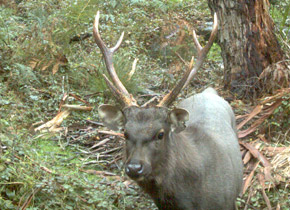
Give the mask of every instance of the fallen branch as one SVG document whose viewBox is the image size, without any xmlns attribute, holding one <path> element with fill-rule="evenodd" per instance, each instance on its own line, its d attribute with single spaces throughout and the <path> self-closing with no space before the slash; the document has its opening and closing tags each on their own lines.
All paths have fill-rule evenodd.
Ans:
<svg viewBox="0 0 290 210">
<path fill-rule="evenodd" d="M 115 132 L 113 131 L 109 131 L 99 130 L 98 133 L 103 134 L 111 135 L 115 136 L 119 136 L 123 138 L 124 138 L 124 134 Z"/>
<path fill-rule="evenodd" d="M 59 112 L 53 119 L 34 129 L 35 132 L 39 131 L 58 132 L 63 130 L 65 128 L 59 128 L 59 127 L 63 121 L 65 119 L 70 115 L 71 111 L 77 111 L 75 110 L 82 111 L 90 111 L 94 108 L 90 107 L 77 105 L 71 105 L 66 104 L 61 106 L 61 108 L 64 108 L 64 110 Z"/>
<path fill-rule="evenodd" d="M 60 107 L 68 109 L 72 111 L 78 110 L 76 111 L 90 111 L 94 108 L 89 106 L 74 105 L 65 104 Z"/>
<path fill-rule="evenodd" d="M 65 118 L 68 117 L 71 112 L 70 110 L 66 109 L 57 114 L 53 119 L 38 127 L 34 129 L 35 132 L 44 130 L 50 132 L 55 132 L 60 130 L 58 129 L 57 129 Z"/>
<path fill-rule="evenodd" d="M 90 105 L 90 103 L 76 95 L 72 93 L 69 93 L 69 96 L 71 96 L 75 98 L 75 99 L 84 103 L 88 105 Z"/>
</svg>

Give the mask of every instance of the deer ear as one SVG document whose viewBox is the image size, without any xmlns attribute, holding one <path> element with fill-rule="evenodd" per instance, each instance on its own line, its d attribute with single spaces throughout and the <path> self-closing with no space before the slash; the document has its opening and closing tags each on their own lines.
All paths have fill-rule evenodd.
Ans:
<svg viewBox="0 0 290 210">
<path fill-rule="evenodd" d="M 169 118 L 171 125 L 171 130 L 174 132 L 178 133 L 184 130 L 186 126 L 185 127 L 185 122 L 189 120 L 189 114 L 187 110 L 179 108 L 174 108 L 169 114 Z"/>
<path fill-rule="evenodd" d="M 105 105 L 100 105 L 98 109 L 99 113 L 99 116 L 102 120 L 105 126 L 109 128 L 110 129 L 117 131 L 121 130 L 124 126 L 124 123 L 125 119 L 123 114 L 121 110 L 115 106 L 104 104 Z"/>
</svg>

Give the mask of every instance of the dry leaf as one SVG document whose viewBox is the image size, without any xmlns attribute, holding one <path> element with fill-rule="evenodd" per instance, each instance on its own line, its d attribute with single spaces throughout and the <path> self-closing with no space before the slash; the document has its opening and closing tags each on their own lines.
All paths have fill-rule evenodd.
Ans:
<svg viewBox="0 0 290 210">
<path fill-rule="evenodd" d="M 250 161 L 251 157 L 251 153 L 248 151 L 247 151 L 245 156 L 243 160 L 244 165 L 245 165 Z"/>
<path fill-rule="evenodd" d="M 59 61 L 53 65 L 52 72 L 53 74 L 57 73 L 58 69 L 59 71 L 59 66 L 61 63 Z"/>
<path fill-rule="evenodd" d="M 263 197 L 265 201 L 268 208 L 268 210 L 272 210 L 272 209 L 269 198 L 268 197 L 265 192 L 265 177 L 261 174 L 259 173 L 257 176 L 262 188 L 262 191 Z"/>
<path fill-rule="evenodd" d="M 51 66 L 54 60 L 51 60 L 47 62 L 42 65 L 41 70 L 42 71 L 46 70 L 47 68 Z"/>
<path fill-rule="evenodd" d="M 249 121 L 255 116 L 260 113 L 263 107 L 263 105 L 259 105 L 255 107 L 253 111 L 249 114 L 247 118 L 238 125 L 237 124 L 237 129 L 239 130 Z"/>
<path fill-rule="evenodd" d="M 242 192 L 244 194 L 248 188 L 250 184 L 253 177 L 254 173 L 257 168 L 259 164 L 259 162 L 257 162 L 254 168 L 248 176 L 245 181 L 244 184 Z"/>
<path fill-rule="evenodd" d="M 139 59 L 135 58 L 133 64 L 132 63 L 132 68 L 128 75 L 128 77 L 127 81 L 130 81 L 135 72 L 138 60 Z"/>
<path fill-rule="evenodd" d="M 265 136 L 266 135 L 259 134 L 258 136 L 263 142 L 267 143 L 271 142 L 267 140 Z"/>
<path fill-rule="evenodd" d="M 33 69 L 35 69 L 39 63 L 40 60 L 36 59 L 32 59 L 31 62 L 30 60 L 28 66 L 32 68 Z"/>
<path fill-rule="evenodd" d="M 100 175 L 107 176 L 116 176 L 116 174 L 110 172 L 104 171 L 98 171 L 91 169 L 87 170 L 80 170 L 80 171 L 90 174 Z"/>
<path fill-rule="evenodd" d="M 262 165 L 266 167 L 269 166 L 271 166 L 270 162 L 254 147 L 250 144 L 245 142 L 238 142 L 242 145 L 249 150 L 254 157 L 261 161 Z"/>
<path fill-rule="evenodd" d="M 242 138 L 245 137 L 256 130 L 257 127 L 264 122 L 264 120 L 268 118 L 274 111 L 275 109 L 281 105 L 282 101 L 282 99 L 278 99 L 276 102 L 264 108 L 263 113 L 263 115 L 251 125 L 248 129 L 241 131 L 238 132 L 238 138 Z"/>
</svg>

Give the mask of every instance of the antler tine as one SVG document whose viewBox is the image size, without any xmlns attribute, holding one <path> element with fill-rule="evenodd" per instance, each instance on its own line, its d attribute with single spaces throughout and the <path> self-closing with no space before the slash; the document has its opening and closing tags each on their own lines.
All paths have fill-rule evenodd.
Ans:
<svg viewBox="0 0 290 210">
<path fill-rule="evenodd" d="M 110 48 L 112 51 L 113 52 L 117 51 L 119 48 L 123 40 L 124 34 L 124 33 L 123 31 L 119 39 L 114 47 Z"/>
<path fill-rule="evenodd" d="M 218 31 L 218 24 L 217 15 L 218 14 L 214 13 L 214 18 L 213 29 L 212 31 L 208 42 L 204 48 L 202 48 L 196 36 L 196 34 L 194 30 L 193 31 L 193 37 L 195 45 L 199 50 L 198 51 L 198 56 L 203 58 L 199 61 L 201 62 L 197 62 L 193 69 L 192 69 L 184 86 L 184 87 L 188 85 L 188 84 L 192 79 L 194 75 L 195 75 L 197 71 L 201 66 L 203 62 L 215 39 L 216 35 Z"/>
<path fill-rule="evenodd" d="M 93 34 L 96 42 L 102 53 L 103 54 L 107 70 L 109 75 L 112 80 L 113 84 L 105 77 L 106 82 L 110 89 L 113 93 L 114 96 L 124 104 L 128 106 L 134 105 L 138 105 L 136 101 L 129 93 L 120 80 L 115 70 L 113 63 L 113 55 L 115 51 L 117 51 L 121 44 L 124 36 L 124 32 L 123 31 L 121 35 L 115 46 L 108 48 L 105 44 L 100 35 L 99 30 L 98 28 L 100 15 L 98 10 L 96 17 L 95 15 L 95 19 L 93 29 Z"/>
<path fill-rule="evenodd" d="M 197 36 L 195 30 L 191 31 L 193 32 L 193 40 L 196 47 L 196 50 L 198 51 L 198 55 L 201 51 L 202 49 L 202 47 L 199 42 L 197 38 Z"/>
<path fill-rule="evenodd" d="M 172 103 L 183 88 L 188 85 L 188 84 L 193 77 L 197 71 L 202 65 L 205 59 L 208 52 L 212 45 L 217 33 L 218 29 L 218 25 L 217 16 L 215 12 L 214 16 L 214 20 L 213 29 L 210 36 L 209 40 L 205 47 L 202 48 L 197 38 L 196 39 L 196 35 L 195 31 L 193 31 L 193 35 L 194 43 L 196 47 L 198 52 L 198 56 L 197 61 L 195 65 L 192 69 L 190 68 L 189 67 L 182 78 L 172 91 L 171 91 L 166 95 L 164 97 L 159 103 L 158 106 L 168 106 Z"/>
<path fill-rule="evenodd" d="M 94 28 L 93 27 L 94 33 L 94 35 L 97 43 L 101 50 L 108 51 L 111 53 L 115 53 L 113 52 L 117 51 L 121 44 L 123 40 L 124 34 L 124 32 L 122 32 L 121 37 L 120 35 L 119 39 L 114 47 L 108 48 L 107 47 L 101 38 L 99 31 L 98 24 L 99 26 L 99 20 L 100 16 L 99 11 L 98 11 L 95 17 Z"/>
</svg>

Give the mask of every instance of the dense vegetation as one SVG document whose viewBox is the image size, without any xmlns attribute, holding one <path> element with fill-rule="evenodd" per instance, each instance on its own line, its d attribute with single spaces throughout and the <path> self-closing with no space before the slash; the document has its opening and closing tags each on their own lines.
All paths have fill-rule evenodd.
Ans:
<svg viewBox="0 0 290 210">
<path fill-rule="evenodd" d="M 152 202 L 138 190 L 136 186 L 126 179 L 121 168 L 121 158 L 115 159 L 116 155 L 120 156 L 120 150 L 99 156 L 98 152 L 93 153 L 92 146 L 106 137 L 98 131 L 103 128 L 95 125 L 93 121 L 98 121 L 98 114 L 96 110 L 82 112 L 74 111 L 60 126 L 66 129 L 59 132 L 34 132 L 36 127 L 50 120 L 57 115 L 60 104 L 66 95 L 70 96 L 66 102 L 71 104 L 97 106 L 112 99 L 106 87 L 102 75 L 105 69 L 101 54 L 92 37 L 92 26 L 95 14 L 99 10 L 101 14 L 100 30 L 107 44 L 113 45 L 122 31 L 125 31 L 125 39 L 114 59 L 115 66 L 129 91 L 144 100 L 149 96 L 168 91 L 186 67 L 181 58 L 188 62 L 194 53 L 194 49 L 190 33 L 194 26 L 199 34 L 208 35 L 207 22 L 211 21 L 206 1 L 186 0 L 148 0 L 51 0 L 9 0 L 0 2 L 0 154 L 0 209 L 27 209 L 31 210 L 46 209 L 154 209 Z M 210 85 L 221 89 L 222 64 L 218 45 L 214 44 L 209 54 L 209 61 L 193 82 L 196 91 Z M 290 41 L 289 3 L 285 1 L 275 1 L 271 11 L 277 25 L 277 34 L 286 53 L 290 51 L 289 47 Z M 289 122 L 287 117 L 278 119 L 274 117 L 266 123 L 285 133 Z M 272 204 L 283 203 L 290 206 L 286 200 L 288 187 L 277 196 L 270 194 Z M 103 152 L 122 145 L 122 138 L 117 135 L 108 139 L 114 140 L 114 145 L 101 148 Z M 253 197 L 252 204 L 260 209 L 265 207 L 261 194 Z M 290 104 L 285 102 L 275 113 L 289 114 Z M 134 58 L 138 58 L 137 68 L 131 79 L 127 80 Z M 192 86 L 182 94 L 193 94 Z M 286 138 L 283 144 L 290 145 Z M 242 207 L 244 202 L 242 198 L 239 203 Z M 110 164 L 106 158 L 110 158 Z"/>
</svg>

